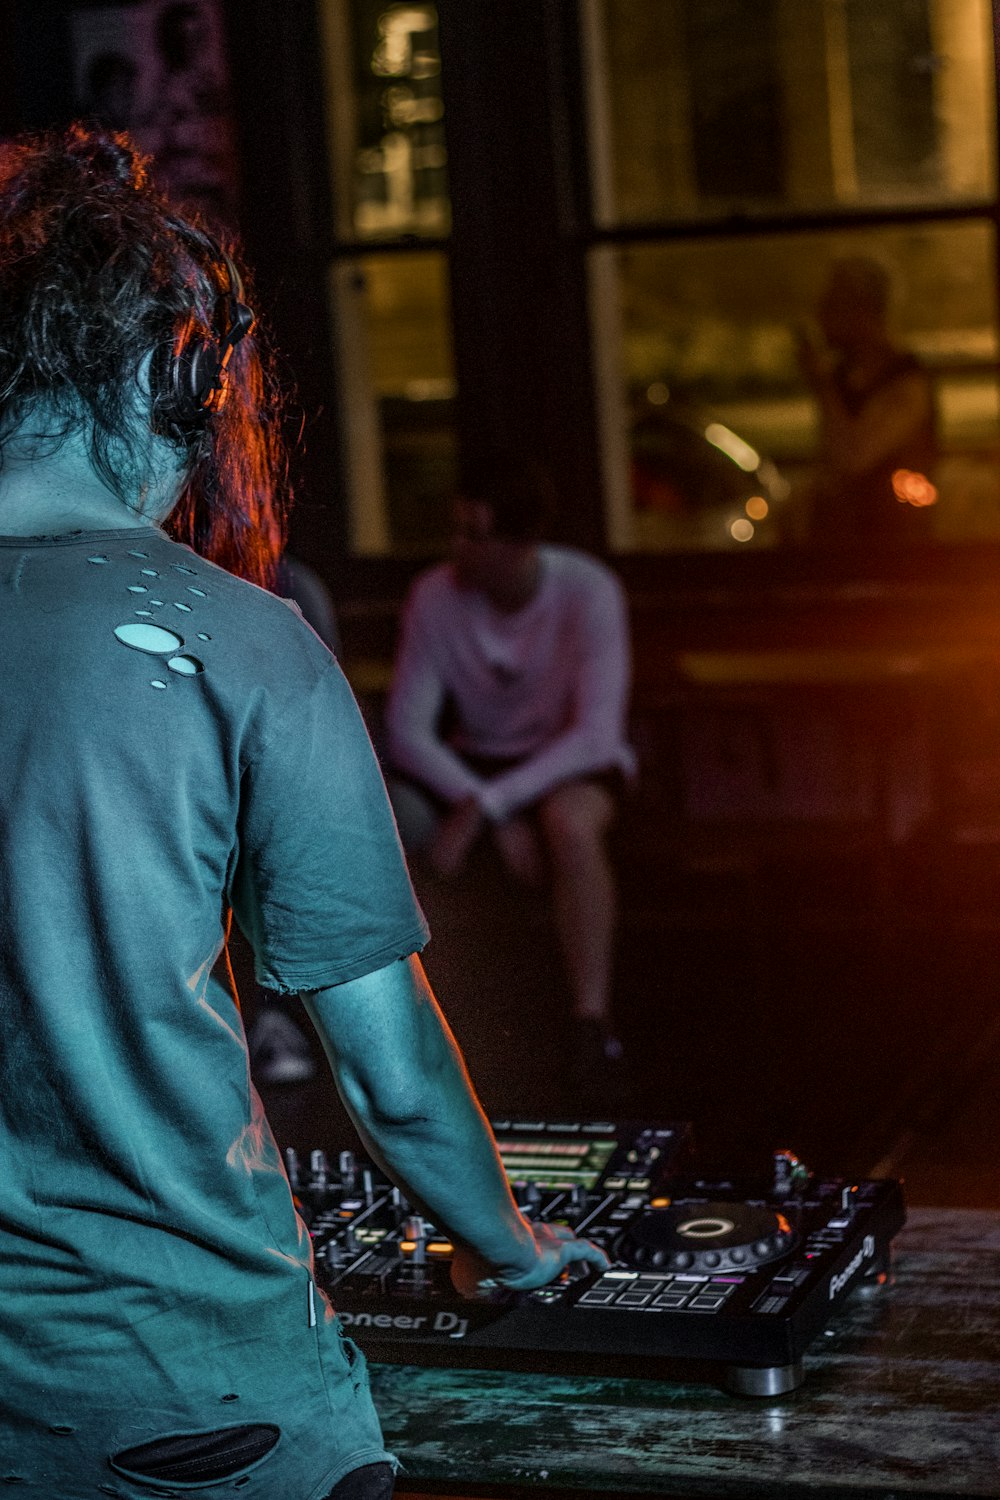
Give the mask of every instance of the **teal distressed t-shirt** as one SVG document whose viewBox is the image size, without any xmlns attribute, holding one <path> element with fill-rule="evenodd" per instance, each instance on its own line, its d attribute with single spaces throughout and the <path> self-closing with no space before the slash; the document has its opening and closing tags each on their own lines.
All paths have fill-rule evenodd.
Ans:
<svg viewBox="0 0 1000 1500">
<path fill-rule="evenodd" d="M 413 895 L 376 762 L 352 696 L 332 655 L 290 607 L 150 528 L 36 538 L 0 537 L 0 1451 L 0 1480 L 20 1480 L 19 1493 L 57 1500 L 188 1492 L 189 1483 L 144 1482 L 117 1455 L 164 1438 L 269 1424 L 281 1434 L 266 1457 L 224 1480 L 195 1486 L 199 1495 L 317 1500 L 349 1469 L 386 1458 L 361 1359 L 312 1281 L 309 1236 L 296 1215 L 282 1163 L 249 1076 L 246 1045 L 225 945 L 231 910 L 254 947 L 259 980 L 282 992 L 322 988 L 368 973 L 423 946 L 427 931 Z"/>
</svg>

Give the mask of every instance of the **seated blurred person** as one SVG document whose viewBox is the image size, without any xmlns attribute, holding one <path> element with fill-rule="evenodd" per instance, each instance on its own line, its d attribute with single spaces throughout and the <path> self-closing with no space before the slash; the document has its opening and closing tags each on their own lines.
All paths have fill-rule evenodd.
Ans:
<svg viewBox="0 0 1000 1500">
<path fill-rule="evenodd" d="M 510 872 L 531 883 L 550 877 L 557 932 L 572 999 L 576 1082 L 586 1090 L 622 1060 L 622 1049 L 613 1026 L 610 998 L 616 895 L 605 839 L 616 813 L 616 793 L 635 770 L 635 759 L 623 733 L 631 667 L 626 603 L 620 583 L 607 566 L 577 550 L 540 544 L 546 507 L 544 481 L 527 468 L 495 466 L 486 484 L 456 501 L 453 558 L 418 577 L 407 602 L 387 715 L 390 787 L 404 845 L 424 851 L 432 869 L 442 878 L 457 874 L 480 836 L 490 836 Z"/>
<path fill-rule="evenodd" d="M 880 539 L 888 541 L 919 540 L 931 536 L 931 508 L 938 496 L 932 480 L 937 448 L 935 401 L 930 376 L 915 354 L 895 344 L 889 330 L 891 287 L 887 270 L 873 259 L 858 257 L 839 260 L 833 263 L 817 310 L 822 343 L 804 332 L 800 338 L 799 363 L 818 403 L 820 423 L 820 472 L 811 489 L 810 534 L 826 544 Z"/>
</svg>

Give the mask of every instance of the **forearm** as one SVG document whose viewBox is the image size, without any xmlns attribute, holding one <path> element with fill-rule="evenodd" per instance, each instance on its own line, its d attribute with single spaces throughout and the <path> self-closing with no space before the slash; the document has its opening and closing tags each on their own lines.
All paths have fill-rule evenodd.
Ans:
<svg viewBox="0 0 1000 1500">
<path fill-rule="evenodd" d="M 455 804 L 470 796 L 477 796 L 485 784 L 444 742 L 429 735 L 389 733 L 389 751 L 393 767 L 426 787 L 446 803 Z"/>
<path fill-rule="evenodd" d="M 519 1275 L 533 1263 L 534 1255 L 532 1232 L 515 1205 L 488 1126 L 478 1107 L 474 1114 L 456 1088 L 450 1101 L 440 1100 L 434 1115 L 403 1123 L 377 1121 L 349 1109 L 362 1142 L 377 1165 L 402 1189 L 410 1203 L 455 1242 L 475 1252 L 502 1277 Z"/>
<path fill-rule="evenodd" d="M 491 1133 L 454 1042 L 417 960 L 408 960 L 367 979 L 368 994 L 347 997 L 344 986 L 303 996 L 328 1053 L 339 1091 L 367 1150 L 410 1201 L 457 1243 L 474 1251 L 502 1274 L 517 1275 L 532 1265 L 535 1255 L 532 1232 L 515 1205 Z M 368 1006 L 364 1024 L 344 1036 L 345 1007 L 359 999 Z"/>
</svg>

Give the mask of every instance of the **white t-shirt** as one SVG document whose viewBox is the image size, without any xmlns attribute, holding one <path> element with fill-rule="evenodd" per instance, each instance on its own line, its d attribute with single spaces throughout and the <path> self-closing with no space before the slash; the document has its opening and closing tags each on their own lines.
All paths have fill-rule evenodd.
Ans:
<svg viewBox="0 0 1000 1500">
<path fill-rule="evenodd" d="M 498 822 L 535 802 L 563 782 L 613 768 L 633 776 L 636 757 L 625 739 L 624 724 L 630 677 L 630 655 L 626 600 L 617 576 L 601 562 L 571 548 L 539 547 L 540 581 L 533 599 L 516 613 L 501 612 L 478 590 L 460 587 L 449 563 L 433 568 L 416 579 L 405 607 L 401 641 L 387 713 L 390 756 L 395 766 L 451 804 L 475 795 L 485 815 Z M 463 761 L 462 754 L 516 760 L 517 765 L 485 779 Z M 455 727 L 445 742 L 438 728 L 446 702 L 454 713 Z"/>
</svg>

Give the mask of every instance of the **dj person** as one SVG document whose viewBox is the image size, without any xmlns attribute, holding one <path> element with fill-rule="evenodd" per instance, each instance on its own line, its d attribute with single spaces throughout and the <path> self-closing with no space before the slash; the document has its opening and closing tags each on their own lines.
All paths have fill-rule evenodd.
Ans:
<svg viewBox="0 0 1000 1500">
<path fill-rule="evenodd" d="M 373 754 L 349 690 L 330 652 L 286 604 L 259 587 L 280 547 L 278 417 L 235 265 L 215 240 L 160 197 L 126 137 L 74 128 L 0 147 L 0 615 L 5 661 L 0 744 L 0 1474 L 34 1494 L 77 1500 L 103 1492 L 132 1500 L 190 1485 L 201 1495 L 292 1500 L 389 1495 L 393 1470 L 369 1395 L 364 1363 L 314 1283 L 309 1242 L 248 1072 L 246 1045 L 225 945 L 232 912 L 254 948 L 261 983 L 301 997 L 323 1040 L 341 1094 L 367 1147 L 413 1202 L 455 1239 L 454 1282 L 464 1295 L 542 1286 L 573 1261 L 607 1264 L 597 1247 L 520 1216 L 459 1054 L 415 956 L 426 940 Z"/>
</svg>

